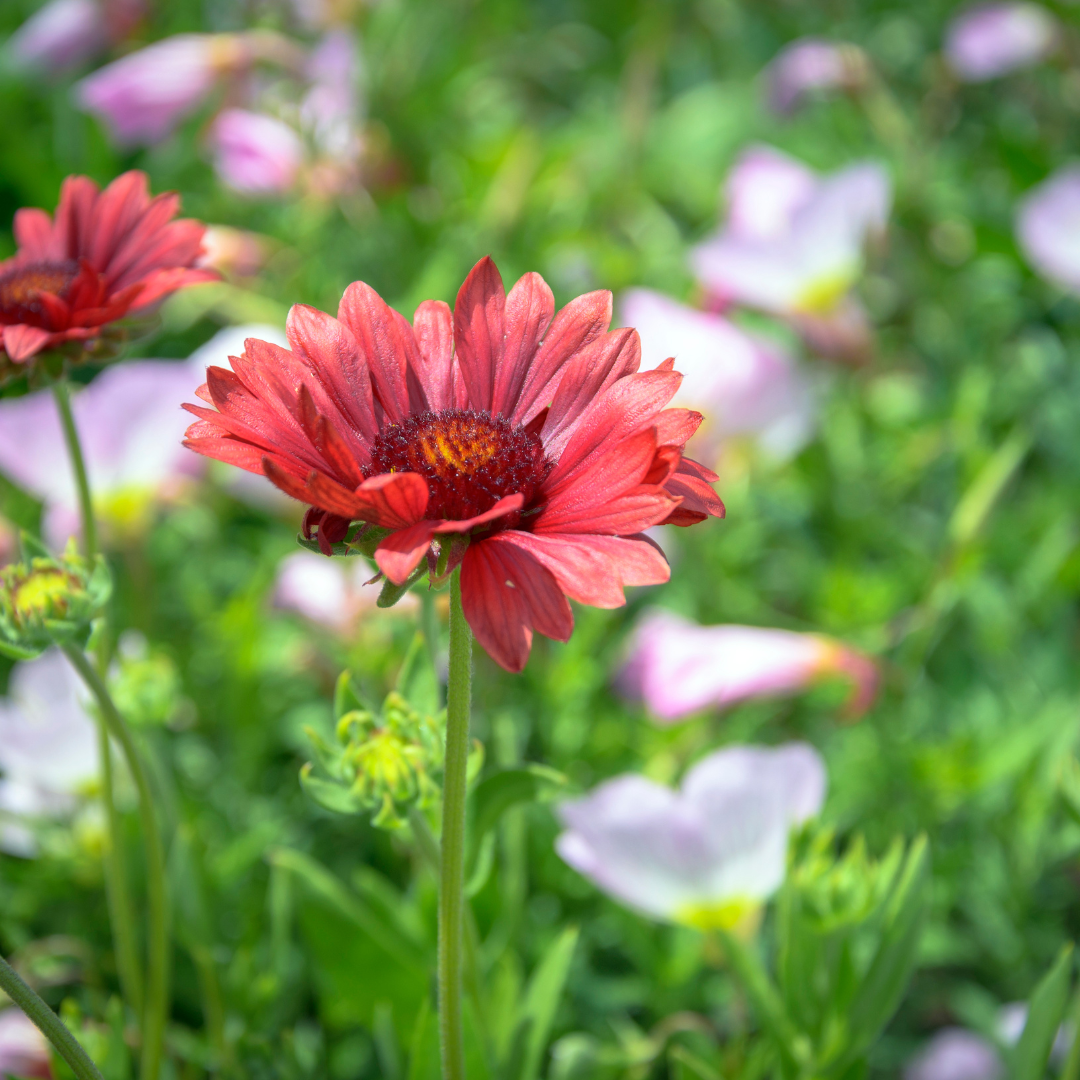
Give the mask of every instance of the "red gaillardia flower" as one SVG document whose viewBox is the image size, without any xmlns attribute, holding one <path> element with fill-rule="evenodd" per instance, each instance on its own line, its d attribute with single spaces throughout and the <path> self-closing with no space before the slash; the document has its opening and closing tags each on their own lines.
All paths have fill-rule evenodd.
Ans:
<svg viewBox="0 0 1080 1080">
<path fill-rule="evenodd" d="M 64 182 L 55 219 L 41 209 L 25 208 L 16 211 L 13 228 L 19 251 L 0 266 L 0 340 L 6 360 L 0 356 L 0 377 L 17 371 L 37 354 L 67 341 L 89 342 L 101 335 L 103 327 L 128 315 L 141 313 L 180 287 L 219 278 L 215 271 L 194 267 L 202 253 L 203 224 L 194 220 L 175 220 L 180 198 L 173 192 L 150 198 L 146 174 L 133 170 L 115 179 L 103 192 L 88 176 L 69 176 Z"/>
<path fill-rule="evenodd" d="M 534 631 L 565 642 L 574 625 L 568 598 L 607 609 L 624 604 L 623 586 L 663 583 L 670 575 L 664 555 L 642 532 L 657 524 L 690 525 L 725 512 L 710 484 L 717 476 L 681 453 L 703 417 L 687 409 L 664 409 L 682 381 L 670 360 L 654 371 L 639 372 L 640 344 L 634 329 L 609 330 L 612 297 L 605 291 L 582 295 L 555 314 L 552 291 L 537 273 L 525 274 L 506 295 L 497 267 L 486 257 L 472 270 L 459 292 L 453 313 L 444 302 L 424 301 L 410 324 L 361 281 L 347 287 L 336 318 L 305 305 L 293 306 L 286 327 L 292 351 L 248 338 L 243 357 L 230 357 L 232 371 L 212 366 L 198 395 L 217 409 L 184 406 L 201 419 L 188 429 L 186 445 L 200 453 L 264 474 L 285 492 L 310 505 L 304 528 L 328 555 L 357 519 L 384 531 L 374 555 L 379 568 L 394 584 L 405 583 L 426 557 L 433 577 L 460 564 L 463 613 L 482 646 L 506 670 L 521 671 L 527 659 Z"/>
</svg>

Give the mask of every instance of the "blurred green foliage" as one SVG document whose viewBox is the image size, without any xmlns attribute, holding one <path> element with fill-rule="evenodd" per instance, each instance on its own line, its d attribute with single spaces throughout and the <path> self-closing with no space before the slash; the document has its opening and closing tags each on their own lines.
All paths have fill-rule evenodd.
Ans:
<svg viewBox="0 0 1080 1080">
<path fill-rule="evenodd" d="M 1080 814 L 1075 753 L 1080 725 L 1076 597 L 1080 584 L 1080 303 L 1036 279 L 1020 260 L 1011 234 L 1015 200 L 1071 154 L 1080 105 L 1079 70 L 1066 58 L 982 87 L 957 87 L 937 54 L 951 4 L 881 0 L 634 2 L 630 0 L 382 0 L 358 11 L 369 119 L 369 188 L 337 203 L 246 201 L 216 183 L 202 147 L 205 111 L 157 149 L 121 155 L 70 101 L 70 82 L 2 78 L 0 106 L 8 136 L 0 156 L 0 223 L 22 205 L 53 206 L 63 175 L 85 171 L 102 182 L 133 165 L 183 194 L 186 213 L 271 236 L 275 252 L 261 274 L 207 310 L 177 302 L 142 355 L 185 356 L 223 322 L 270 316 L 301 300 L 333 311 L 346 283 L 362 277 L 405 312 L 426 296 L 449 299 L 474 259 L 491 251 L 507 279 L 539 269 L 562 302 L 589 288 L 647 285 L 685 299 L 693 291 L 684 253 L 717 222 L 719 185 L 735 154 L 751 140 L 769 141 L 824 169 L 867 156 L 887 162 L 898 192 L 890 234 L 859 290 L 875 321 L 878 355 L 861 370 L 817 367 L 823 399 L 819 438 L 782 468 L 754 460 L 724 476 L 728 517 L 666 538 L 674 579 L 614 612 L 577 609 L 577 631 L 566 646 L 539 640 L 524 676 L 512 677 L 478 658 L 474 731 L 497 767 L 543 761 L 579 789 L 627 768 L 672 781 L 695 756 L 726 742 L 806 737 L 825 752 L 831 780 L 826 820 L 885 860 L 893 837 L 929 836 L 933 874 L 915 981 L 870 1061 L 875 1074 L 892 1074 L 930 1029 L 956 1022 L 990 1033 L 997 1004 L 1027 997 L 1066 940 L 1076 936 Z M 347 665 L 369 700 L 384 699 L 416 629 L 411 613 L 372 614 L 347 642 L 269 610 L 275 565 L 293 546 L 294 526 L 242 505 L 209 484 L 198 498 L 164 513 L 144 542 L 114 552 L 114 625 L 144 634 L 160 670 L 130 688 L 157 722 L 145 726 L 177 872 L 173 1050 L 192 1064 L 221 1062 L 249 1077 L 399 1077 L 421 1075 L 436 1046 L 426 961 L 434 942 L 435 880 L 399 839 L 319 808 L 299 789 L 308 726 L 330 733 L 335 678 Z M 696 931 L 650 924 L 606 899 L 554 855 L 555 819 L 545 805 L 513 808 L 499 827 L 492 872 L 473 898 L 489 1033 L 526 1077 L 542 1066 L 512 1042 L 537 980 L 573 925 L 581 931 L 550 1032 L 560 1038 L 547 1075 L 609 1075 L 726 1076 L 753 1024 L 722 960 Z M 657 602 L 704 622 L 747 622 L 827 631 L 882 657 L 886 679 L 877 707 L 856 726 L 842 726 L 827 688 L 787 702 L 753 703 L 661 730 L 608 689 L 627 628 L 643 606 Z M 0 943 L 7 954 L 53 942 L 30 959 L 44 971 L 67 958 L 49 1000 L 71 995 L 106 1026 L 116 988 L 98 858 L 84 849 L 36 860 L 0 859 Z M 758 72 L 786 41 L 817 33 L 863 45 L 881 77 L 874 95 L 817 102 L 783 123 L 764 111 Z M 160 0 L 146 34 L 288 25 L 270 4 Z M 37 506 L 4 481 L 0 511 L 34 529 Z M 185 707 L 170 715 L 154 695 L 178 671 Z M 0 9 L 0 31 L 12 31 L 35 5 L 11 0 Z M 1062 4 L 1056 12 L 1075 36 L 1080 12 Z M 717 1038 L 729 1057 L 710 1059 Z"/>
</svg>

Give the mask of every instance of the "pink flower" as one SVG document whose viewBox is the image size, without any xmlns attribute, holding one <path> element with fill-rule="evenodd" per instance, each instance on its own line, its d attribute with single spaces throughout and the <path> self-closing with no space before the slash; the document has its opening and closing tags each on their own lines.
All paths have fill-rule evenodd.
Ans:
<svg viewBox="0 0 1080 1080">
<path fill-rule="evenodd" d="M 824 315 L 836 310 L 862 271 L 864 246 L 869 235 L 885 228 L 891 198 L 889 181 L 881 166 L 871 163 L 858 163 L 823 178 L 797 161 L 768 147 L 755 147 L 746 152 L 733 169 L 727 184 L 729 219 L 717 233 L 694 249 L 690 259 L 696 275 L 719 303 L 738 303 L 783 316 L 802 314 Z"/>
<path fill-rule="evenodd" d="M 356 127 L 360 109 L 358 93 L 359 60 L 352 34 L 338 28 L 326 34 L 313 51 L 308 64 L 308 74 L 312 84 L 301 104 L 301 116 L 304 127 L 311 132 L 317 146 L 330 157 L 343 161 L 352 161 L 359 149 Z"/>
<path fill-rule="evenodd" d="M 689 769 L 679 792 L 632 773 L 605 782 L 585 797 L 563 803 L 558 811 L 566 830 L 557 840 L 558 855 L 610 895 L 649 916 L 704 929 L 753 930 L 762 906 L 783 881 L 790 829 L 820 812 L 826 789 L 826 772 L 820 756 L 806 743 L 789 743 L 779 747 L 733 746 L 709 755 Z"/>
<path fill-rule="evenodd" d="M 926 1045 L 905 1067 L 903 1073 L 904 1080 L 1000 1080 L 1006 1072 L 999 1053 L 989 1041 L 970 1031 L 956 1027 L 942 1029 L 934 1035 Z"/>
<path fill-rule="evenodd" d="M 1058 32 L 1058 23 L 1048 10 L 1038 4 L 1026 2 L 1012 3 L 986 3 L 969 8 L 956 17 L 949 26 L 946 37 L 945 52 L 949 64 L 960 79 L 970 82 L 986 81 L 1033 64 L 1044 58 L 1053 49 Z"/>
<path fill-rule="evenodd" d="M 786 46 L 772 61 L 766 71 L 769 104 L 776 113 L 785 114 L 793 112 L 811 92 L 821 90 L 854 90 L 865 84 L 868 73 L 868 62 L 864 53 L 856 45 L 832 42 L 815 38 L 802 38 Z"/>
<path fill-rule="evenodd" d="M 275 607 L 295 611 L 310 621 L 343 635 L 351 634 L 362 617 L 377 610 L 376 602 L 380 591 L 378 585 L 364 586 L 378 573 L 361 557 L 329 559 L 307 551 L 298 551 L 285 558 L 279 566 L 273 600 Z M 398 606 L 405 610 L 416 606 L 416 598 L 408 593 Z"/>
<path fill-rule="evenodd" d="M 855 684 L 847 708 L 849 715 L 858 716 L 870 706 L 877 690 L 877 668 L 871 660 L 829 637 L 777 629 L 732 625 L 701 626 L 668 612 L 657 611 L 644 616 L 634 632 L 628 657 L 617 677 L 618 688 L 629 697 L 641 699 L 661 723 L 670 723 L 709 706 L 721 708 L 755 697 L 770 697 L 797 693 L 825 676 L 844 675 Z"/>
<path fill-rule="evenodd" d="M 1020 204 L 1017 217 L 1017 239 L 1027 259 L 1042 276 L 1070 291 L 1080 292 L 1080 166 L 1074 165 L 1063 168 L 1027 194 Z"/>
<path fill-rule="evenodd" d="M 80 435 L 98 514 L 120 532 L 140 531 L 153 500 L 174 493 L 181 481 L 200 472 L 193 458 L 182 449 L 181 441 L 186 424 L 178 403 L 199 384 L 199 375 L 182 362 L 148 360 L 125 363 L 108 369 L 74 397 L 73 412 Z M 46 504 L 45 533 L 52 544 L 59 546 L 78 529 L 77 497 L 52 394 L 43 391 L 0 401 L 0 471 Z"/>
<path fill-rule="evenodd" d="M 95 724 L 86 711 L 85 689 L 61 651 L 53 648 L 34 660 L 17 664 L 11 675 L 8 698 L 0 699 L 0 825 L 0 849 L 27 857 L 37 852 L 33 832 L 20 820 L 68 815 L 76 808 L 78 795 L 86 792 L 96 779 L 99 769 L 98 745 Z"/>
<path fill-rule="evenodd" d="M 18 67 L 42 69 L 54 73 L 80 66 L 103 49 L 108 39 L 102 10 L 97 0 L 50 0 L 23 23 L 7 42 L 5 50 Z"/>
<path fill-rule="evenodd" d="M 166 138 L 180 121 L 195 111 L 213 88 L 218 77 L 241 61 L 244 47 L 234 35 L 181 34 L 167 38 L 107 65 L 82 80 L 75 89 L 79 106 L 101 118 L 118 144 L 153 144 Z"/>
<path fill-rule="evenodd" d="M 642 348 L 642 367 L 653 369 L 671 355 L 685 376 L 672 404 L 702 411 L 709 419 L 694 437 L 693 446 L 714 462 L 721 441 L 735 435 L 753 435 L 766 451 L 778 457 L 787 457 L 805 444 L 814 427 L 815 413 L 812 392 L 792 358 L 778 344 L 745 332 L 720 315 L 697 311 L 651 290 L 633 289 L 622 296 L 620 308 L 623 322 L 638 329 Z"/>
<path fill-rule="evenodd" d="M 49 1080 L 53 1075 L 49 1047 L 46 1038 L 27 1016 L 18 1007 L 10 1007 L 0 1012 L 0 1076 L 15 1076 L 24 1077 L 28 1080 Z"/>
<path fill-rule="evenodd" d="M 233 108 L 223 111 L 214 123 L 211 139 L 215 154 L 215 168 L 222 181 L 228 186 L 242 193 L 260 195 L 266 194 L 283 195 L 293 187 L 303 160 L 303 146 L 297 133 L 284 122 L 266 114 Z"/>
</svg>

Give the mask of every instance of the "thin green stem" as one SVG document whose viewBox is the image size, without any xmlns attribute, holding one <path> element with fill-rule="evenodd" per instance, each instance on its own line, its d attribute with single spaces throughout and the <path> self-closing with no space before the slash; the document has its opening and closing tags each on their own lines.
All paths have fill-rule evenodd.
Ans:
<svg viewBox="0 0 1080 1080">
<path fill-rule="evenodd" d="M 205 1022 L 209 1041 L 216 1058 L 216 1067 L 219 1071 L 225 1066 L 228 1055 L 228 1046 L 226 1037 L 225 1014 L 220 984 L 215 961 L 210 949 L 203 945 L 195 945 L 190 948 L 190 953 L 195 964 L 199 980 Z"/>
<path fill-rule="evenodd" d="M 103 1080 L 102 1075 L 70 1031 L 47 1004 L 18 974 L 4 958 L 0 956 L 0 987 L 41 1031 L 80 1080 Z"/>
<path fill-rule="evenodd" d="M 77 489 L 82 529 L 83 549 L 88 559 L 92 561 L 96 556 L 98 549 L 97 535 L 89 483 L 81 446 L 72 411 L 67 380 L 62 378 L 53 383 L 52 388 Z"/>
<path fill-rule="evenodd" d="M 440 871 L 438 954 L 438 983 L 442 1070 L 443 1080 L 465 1080 L 463 1033 L 462 998 L 465 821 L 472 667 L 472 635 L 463 613 L 459 567 L 451 576 L 449 673 L 447 693 L 447 722 Z"/>
<path fill-rule="evenodd" d="M 144 1006 L 142 977 L 135 932 L 135 921 L 123 851 L 123 838 L 120 816 L 115 805 L 113 768 L 110 739 L 106 723 L 101 718 L 98 725 L 102 791 L 101 797 L 105 812 L 109 840 L 104 859 L 106 892 L 119 976 L 124 997 L 141 1026 Z"/>
<path fill-rule="evenodd" d="M 72 645 L 64 645 L 63 650 L 96 699 L 111 735 L 119 743 L 136 786 L 147 865 L 148 951 L 145 1012 L 143 1017 L 140 1080 L 157 1080 L 161 1063 L 168 1006 L 168 971 L 169 949 L 168 914 L 164 853 L 147 772 L 131 732 L 115 705 L 102 678 L 80 649 Z"/>
</svg>

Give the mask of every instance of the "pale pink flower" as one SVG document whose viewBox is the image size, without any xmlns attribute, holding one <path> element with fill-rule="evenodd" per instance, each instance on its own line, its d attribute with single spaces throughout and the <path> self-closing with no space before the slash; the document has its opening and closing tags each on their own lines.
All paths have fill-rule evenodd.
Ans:
<svg viewBox="0 0 1080 1080">
<path fill-rule="evenodd" d="M 841 675 L 852 680 L 853 690 L 847 706 L 848 715 L 858 716 L 871 705 L 877 688 L 877 668 L 871 660 L 831 637 L 778 629 L 733 625 L 702 626 L 668 612 L 654 611 L 642 618 L 634 632 L 627 658 L 616 678 L 617 687 L 628 697 L 641 700 L 660 723 L 671 723 L 707 707 L 724 708 L 747 699 L 795 694 L 826 677 Z"/>
<path fill-rule="evenodd" d="M 714 752 L 690 768 L 678 792 L 634 773 L 606 781 L 585 797 L 560 804 L 558 813 L 566 829 L 556 841 L 557 852 L 566 862 L 618 900 L 651 917 L 702 928 L 752 929 L 762 905 L 783 882 L 790 829 L 819 813 L 826 792 L 826 771 L 820 756 L 806 743 L 789 743 L 779 747 L 737 746 Z"/>
<path fill-rule="evenodd" d="M 671 404 L 702 411 L 708 419 L 692 441 L 698 453 L 714 464 L 721 441 L 737 435 L 752 435 L 767 453 L 783 459 L 803 446 L 814 429 L 815 405 L 811 388 L 792 357 L 777 343 L 744 331 L 720 315 L 695 310 L 659 293 L 644 289 L 633 289 L 621 297 L 620 312 L 623 324 L 637 328 L 641 341 L 643 370 L 654 368 L 671 355 L 685 377 Z"/>
<path fill-rule="evenodd" d="M 891 200 L 890 182 L 881 166 L 866 161 L 823 177 L 786 155 L 765 146 L 748 149 L 733 169 L 727 185 L 729 220 L 716 234 L 691 251 L 691 267 L 717 303 L 737 303 L 782 316 L 802 314 L 826 315 L 836 310 L 863 269 L 863 250 L 870 235 L 884 231 Z"/>
<path fill-rule="evenodd" d="M 1028 260 L 1040 275 L 1072 292 L 1080 292 L 1080 166 L 1072 165 L 1062 169 L 1028 193 L 1019 205 L 1017 220 L 1017 236 L 1019 244 Z"/>
<path fill-rule="evenodd" d="M 14 1076 L 23 1077 L 27 1080 L 50 1080 L 53 1076 L 49 1046 L 45 1037 L 27 1016 L 17 1007 L 13 1006 L 0 1011 L 0 1076 Z"/>
<path fill-rule="evenodd" d="M 234 35 L 180 34 L 162 40 L 107 65 L 82 80 L 75 88 L 78 105 L 101 118 L 117 142 L 124 145 L 157 143 L 166 138 L 179 123 L 199 107 L 213 88 L 219 76 L 239 62 L 244 48 Z"/>
<path fill-rule="evenodd" d="M 903 1073 L 904 1080 L 1000 1080 L 1005 1074 L 1004 1065 L 995 1047 L 986 1039 L 968 1030 L 953 1027 L 939 1030 L 925 1046 L 905 1067 Z"/>
<path fill-rule="evenodd" d="M 869 68 L 867 58 L 861 49 L 854 45 L 815 38 L 803 38 L 789 44 L 772 61 L 766 71 L 769 105 L 776 113 L 785 114 L 793 112 L 811 92 L 817 91 L 857 89 L 865 83 Z"/>
<path fill-rule="evenodd" d="M 238 192 L 254 195 L 284 195 L 294 186 L 303 160 L 303 145 L 297 133 L 286 123 L 270 115 L 231 107 L 219 114 L 213 126 L 210 139 L 214 152 L 215 169 L 223 182 Z"/>
<path fill-rule="evenodd" d="M 330 558 L 307 551 L 298 551 L 284 558 L 279 567 L 273 595 L 273 604 L 280 609 L 295 611 L 310 621 L 343 635 L 351 634 L 363 617 L 376 611 L 376 603 L 382 587 L 378 584 L 368 584 L 378 572 L 362 557 Z M 397 607 L 406 610 L 416 606 L 416 599 L 409 593 Z"/>
<path fill-rule="evenodd" d="M 97 777 L 100 768 L 96 727 L 88 713 L 85 689 L 61 651 L 52 648 L 34 660 L 17 664 L 11 673 L 8 697 L 0 701 L 0 850 L 29 857 L 36 852 L 36 841 L 28 823 L 36 818 L 65 816 L 76 810 L 79 794 L 85 794 Z"/>
<path fill-rule="evenodd" d="M 5 51 L 16 67 L 37 69 L 56 73 L 80 66 L 104 49 L 108 41 L 104 12 L 97 0 L 50 0 L 25 21 L 7 41 Z"/>
<path fill-rule="evenodd" d="M 91 385 L 75 394 L 72 406 L 98 515 L 118 533 L 138 533 L 146 523 L 146 515 L 155 500 L 174 496 L 185 481 L 202 471 L 180 444 L 186 426 L 180 404 L 199 384 L 200 372 L 184 363 L 146 359 L 108 367 Z M 0 401 L 0 470 L 11 480 L 45 503 L 44 531 L 49 542 L 58 547 L 78 531 L 78 499 L 54 400 L 47 390 Z"/>
<path fill-rule="evenodd" d="M 966 9 L 951 22 L 946 35 L 945 54 L 950 66 L 960 79 L 970 82 L 989 80 L 1038 62 L 1053 49 L 1058 33 L 1058 22 L 1046 8 L 1031 2 L 1004 2 L 982 4 Z"/>
<path fill-rule="evenodd" d="M 326 34 L 314 49 L 308 63 L 308 75 L 312 83 L 301 104 L 301 119 L 305 130 L 310 131 L 316 145 L 321 152 L 338 161 L 352 161 L 360 149 L 356 127 L 360 111 L 359 87 L 359 57 L 352 34 L 342 29 L 335 29 Z"/>
</svg>

